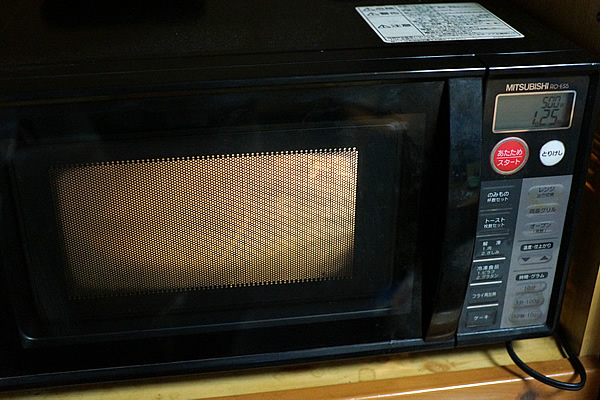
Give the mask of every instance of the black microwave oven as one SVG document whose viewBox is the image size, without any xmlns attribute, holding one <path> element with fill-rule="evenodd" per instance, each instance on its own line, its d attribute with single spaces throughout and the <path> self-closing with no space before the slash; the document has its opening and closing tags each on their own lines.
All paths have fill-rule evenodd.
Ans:
<svg viewBox="0 0 600 400">
<path fill-rule="evenodd" d="M 27 1 L 9 5 L 0 17 L 3 33 L 0 84 L 0 238 L 2 285 L 0 293 L 0 389 L 6 389 L 208 371 L 498 342 L 552 334 L 557 324 L 598 105 L 599 61 L 503 2 L 413 4 L 402 2 L 322 0 L 309 6 L 300 0 L 152 3 L 142 10 L 123 2 Z"/>
</svg>

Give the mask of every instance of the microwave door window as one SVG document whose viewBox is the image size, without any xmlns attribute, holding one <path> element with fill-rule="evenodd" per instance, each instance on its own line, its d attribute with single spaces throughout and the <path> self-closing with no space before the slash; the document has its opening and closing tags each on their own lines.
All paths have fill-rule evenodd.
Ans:
<svg viewBox="0 0 600 400">
<path fill-rule="evenodd" d="M 153 160 L 139 160 L 81 165 L 66 165 L 53 168 L 51 176 L 67 268 L 70 296 L 74 298 L 203 289 L 211 289 L 343 279 L 352 278 L 358 155 L 357 149 L 317 150 L 247 155 L 224 155 Z"/>
<path fill-rule="evenodd" d="M 321 102 L 321 92 L 309 88 L 299 93 L 299 104 L 282 101 L 291 97 L 288 91 L 272 91 L 249 98 L 219 97 L 230 115 L 239 102 L 255 116 L 267 116 L 261 124 L 229 128 L 183 129 L 145 137 L 76 140 L 24 146 L 15 155 L 15 197 L 19 199 L 28 283 L 33 294 L 25 333 L 38 341 L 101 340 L 108 332 L 119 336 L 177 334 L 340 320 L 376 319 L 396 315 L 409 322 L 392 327 L 400 336 L 413 337 L 420 328 L 421 279 L 419 269 L 423 243 L 419 220 L 426 189 L 423 183 L 428 174 L 427 158 L 437 126 L 436 115 L 426 111 L 439 109 L 439 96 L 418 97 L 418 93 L 442 92 L 443 83 L 431 83 L 427 92 L 408 86 L 336 88 Z M 202 112 L 203 97 L 187 97 Z M 269 122 L 275 114 L 293 122 Z M 282 107 L 293 115 L 275 112 Z M 56 115 L 67 115 L 57 106 Z"/>
</svg>

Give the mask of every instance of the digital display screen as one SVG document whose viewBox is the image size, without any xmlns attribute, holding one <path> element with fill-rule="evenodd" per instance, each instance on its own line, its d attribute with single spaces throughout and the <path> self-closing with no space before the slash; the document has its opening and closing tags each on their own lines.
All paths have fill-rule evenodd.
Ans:
<svg viewBox="0 0 600 400">
<path fill-rule="evenodd" d="M 501 94 L 496 97 L 496 101 L 493 128 L 493 133 L 545 130 L 567 129 L 571 127 L 576 91 L 556 91 L 552 92 Z"/>
</svg>

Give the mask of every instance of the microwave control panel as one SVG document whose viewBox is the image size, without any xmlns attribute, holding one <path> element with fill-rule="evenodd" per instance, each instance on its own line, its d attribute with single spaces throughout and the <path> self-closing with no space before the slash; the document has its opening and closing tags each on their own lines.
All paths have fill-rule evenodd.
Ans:
<svg viewBox="0 0 600 400">
<path fill-rule="evenodd" d="M 459 334 L 472 334 L 517 328 L 533 327 L 546 325 L 561 280 L 565 279 L 564 257 L 561 258 L 561 246 L 571 198 L 571 189 L 580 135 L 583 111 L 589 81 L 585 76 L 547 79 L 501 79 L 488 82 L 484 113 L 484 131 L 482 137 L 482 175 L 475 242 L 469 281 L 458 330 Z"/>
<path fill-rule="evenodd" d="M 470 278 L 466 296 L 463 326 L 471 330 L 514 327 L 541 324 L 545 322 L 554 281 L 571 184 L 571 175 L 482 182 L 477 232 Z"/>
</svg>

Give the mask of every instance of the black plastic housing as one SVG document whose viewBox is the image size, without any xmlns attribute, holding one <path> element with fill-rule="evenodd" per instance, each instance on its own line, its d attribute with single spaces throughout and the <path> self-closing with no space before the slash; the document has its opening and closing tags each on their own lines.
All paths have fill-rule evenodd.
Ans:
<svg viewBox="0 0 600 400">
<path fill-rule="evenodd" d="M 0 240 L 2 282 L 0 298 L 0 390 L 213 371 L 499 342 L 552 334 L 558 322 L 572 241 L 598 107 L 600 63 L 593 57 L 501 1 L 481 1 L 483 5 L 525 36 L 513 39 L 384 44 L 356 12 L 355 6 L 388 5 L 387 1 L 352 2 L 329 0 L 309 4 L 298 0 L 252 2 L 186 1 L 174 5 L 153 1 L 141 8 L 127 2 L 80 2 L 68 0 L 27 0 L 6 6 L 0 18 L 4 38 L 0 46 Z M 164 293 L 126 293 L 121 296 L 68 297 L 69 283 L 61 269 L 65 255 L 52 201 L 54 192 L 47 173 L 56 167 L 179 157 L 357 147 L 361 155 L 357 177 L 357 235 L 355 280 L 293 282 L 292 287 L 262 284 Z M 589 84 L 577 115 L 579 136 L 571 139 L 577 152 L 568 156 L 572 187 L 547 320 L 535 326 L 463 332 L 460 325 L 472 266 L 481 180 L 497 179 L 487 160 L 496 137 L 490 133 L 491 81 L 559 81 L 565 77 L 583 77 Z M 547 174 L 532 163 L 518 178 Z"/>
</svg>

